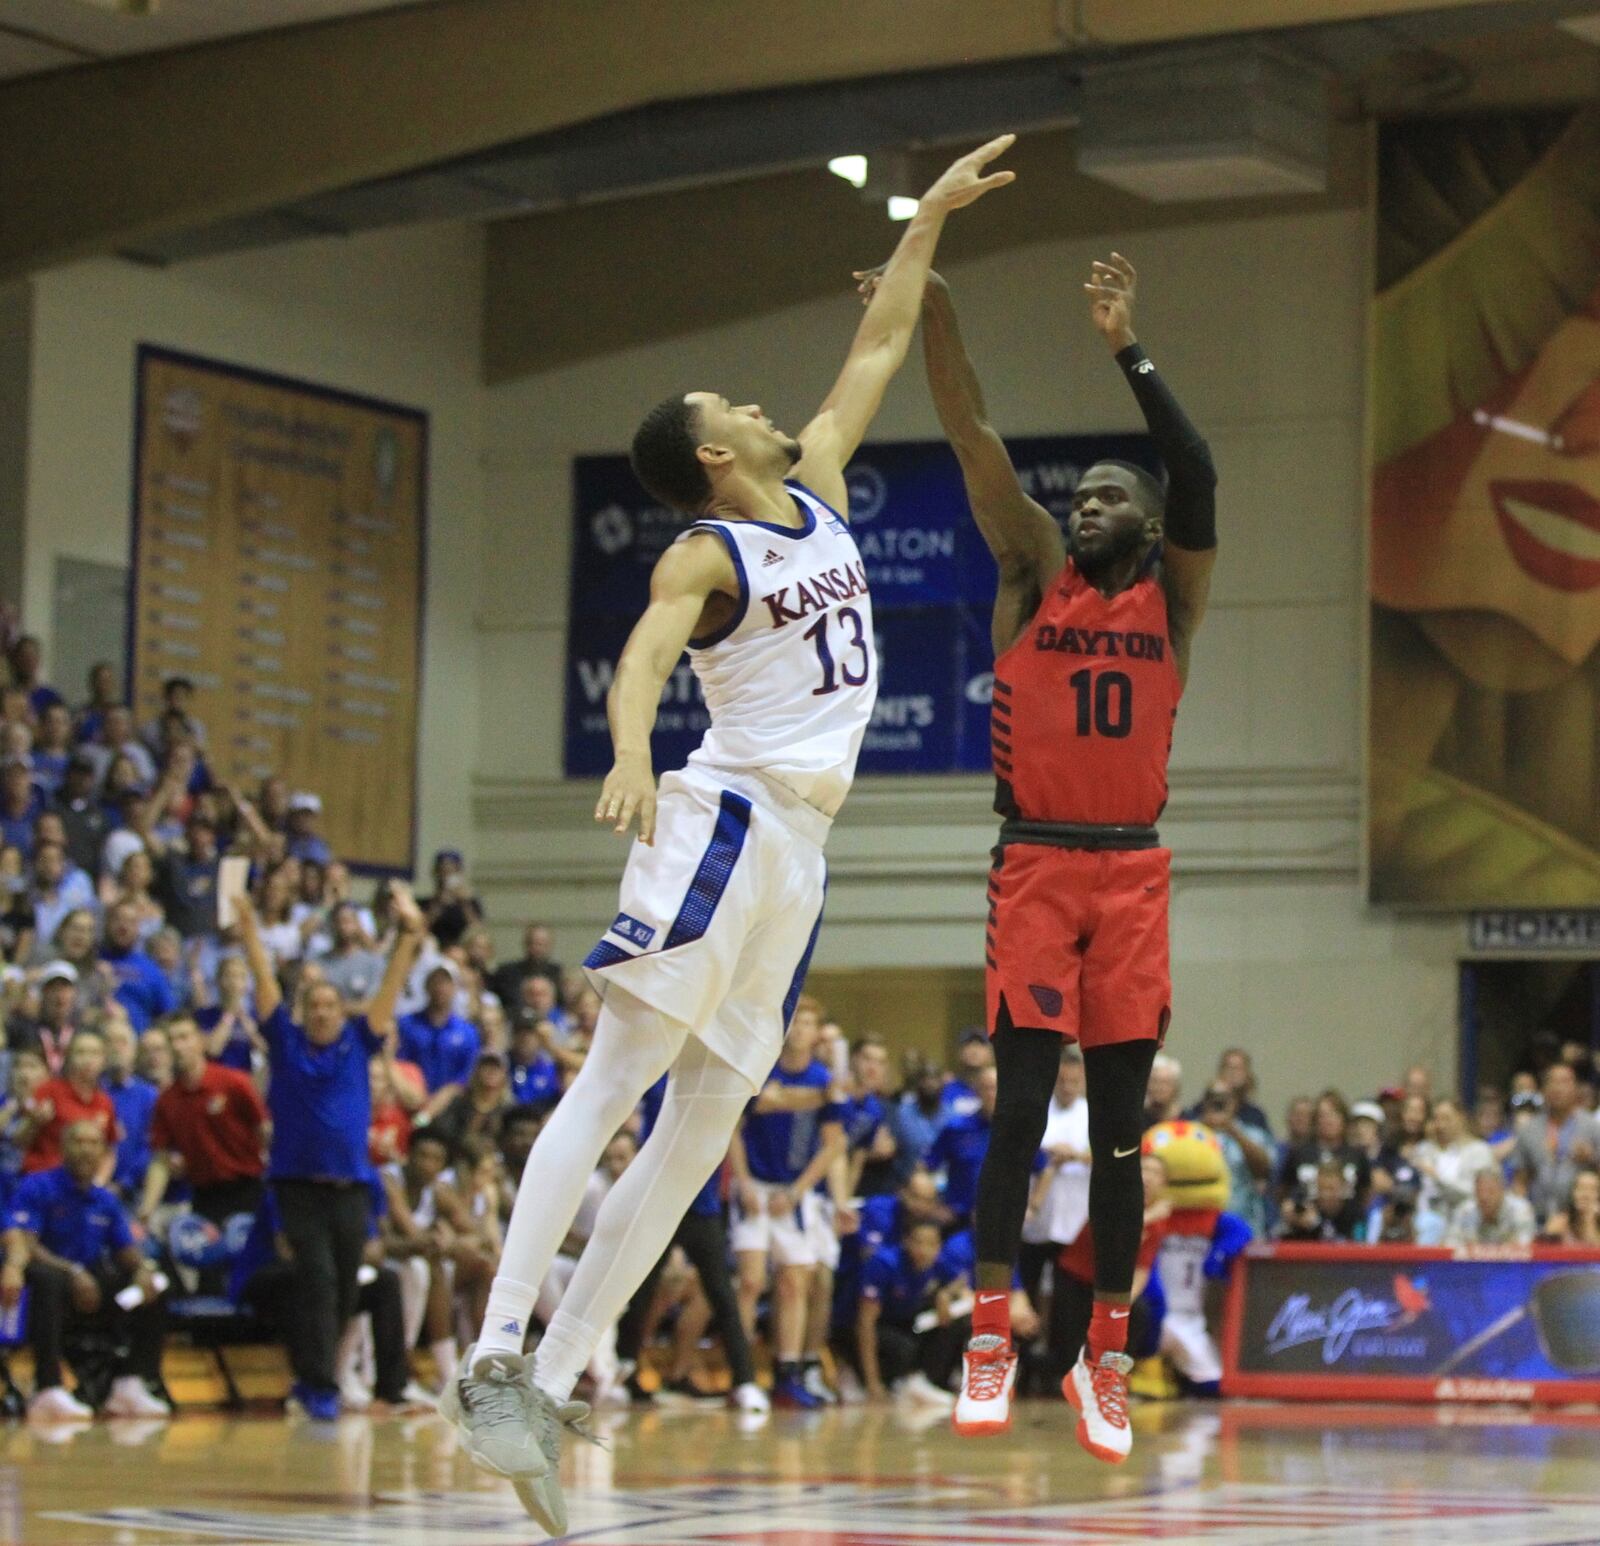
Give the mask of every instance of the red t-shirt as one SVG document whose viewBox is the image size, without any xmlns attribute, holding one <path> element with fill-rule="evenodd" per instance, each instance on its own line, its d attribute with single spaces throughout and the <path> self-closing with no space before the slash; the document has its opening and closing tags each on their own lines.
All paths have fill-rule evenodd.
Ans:
<svg viewBox="0 0 1600 1546">
<path fill-rule="evenodd" d="M 267 1110 L 251 1077 L 238 1070 L 208 1061 L 195 1088 L 191 1088 L 179 1077 L 158 1097 L 152 1118 L 150 1138 L 152 1151 L 175 1151 L 182 1156 L 190 1184 L 201 1187 L 263 1175 L 263 1128 L 267 1120 Z"/>
<path fill-rule="evenodd" d="M 92 1121 L 98 1125 L 109 1147 L 114 1147 L 121 1136 L 114 1106 L 108 1094 L 97 1086 L 89 1100 L 83 1101 L 65 1078 L 56 1077 L 43 1081 L 34 1094 L 35 1107 L 47 1104 L 54 1109 L 51 1118 L 35 1135 L 23 1159 L 23 1170 L 30 1174 L 57 1167 L 63 1162 L 62 1137 L 67 1127 L 80 1120 Z"/>
<path fill-rule="evenodd" d="M 374 1107 L 369 1132 L 369 1157 L 374 1165 L 380 1166 L 405 1157 L 408 1152 L 413 1126 L 410 1116 L 397 1101 Z"/>
<path fill-rule="evenodd" d="M 1095 1257 L 1091 1227 L 1086 1222 L 1076 1239 L 1061 1249 L 1058 1259 L 1060 1269 L 1080 1281 L 1093 1284 L 1095 1275 Z M 1136 1261 L 1136 1268 L 1149 1269 L 1153 1267 L 1161 1245 L 1171 1226 L 1170 1216 L 1145 1224 Z"/>
</svg>

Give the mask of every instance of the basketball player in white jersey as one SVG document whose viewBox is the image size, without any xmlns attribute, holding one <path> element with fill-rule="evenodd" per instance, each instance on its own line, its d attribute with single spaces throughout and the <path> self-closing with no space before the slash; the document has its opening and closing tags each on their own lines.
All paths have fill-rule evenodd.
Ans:
<svg viewBox="0 0 1600 1546">
<path fill-rule="evenodd" d="M 528 1156 L 481 1334 L 442 1403 L 477 1463 L 512 1480 L 531 1515 L 554 1534 L 566 1531 L 558 1473 L 561 1434 L 588 1411 L 569 1397 L 596 1344 L 670 1242 L 683 1213 L 724 1157 L 741 1112 L 776 1062 L 820 924 L 826 875 L 822 844 L 849 787 L 877 688 L 866 571 L 847 524 L 844 471 L 909 348 L 934 250 L 946 216 L 1014 177 L 983 169 L 1012 144 L 1007 134 L 956 161 L 927 191 L 889 263 L 832 391 L 797 440 L 783 434 L 757 405 L 735 406 L 717 392 L 695 391 L 664 401 L 647 416 L 634 439 L 633 466 L 647 489 L 693 521 L 655 566 L 649 606 L 625 646 L 607 703 L 615 754 L 595 815 L 620 835 L 639 825 L 622 882 L 620 914 L 584 964 L 605 1003 L 587 1060 Z M 530 1311 L 603 1148 L 652 1084 L 672 1072 L 659 1120 L 638 1157 L 605 1199 L 579 1266 L 534 1356 L 522 1355 Z M 649 744 L 662 689 L 688 646 L 712 724 L 685 771 L 655 782 Z"/>
</svg>

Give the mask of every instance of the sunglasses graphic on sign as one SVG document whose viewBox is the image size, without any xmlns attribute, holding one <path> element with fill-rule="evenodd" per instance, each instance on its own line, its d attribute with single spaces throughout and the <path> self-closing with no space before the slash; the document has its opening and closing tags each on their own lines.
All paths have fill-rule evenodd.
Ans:
<svg viewBox="0 0 1600 1546">
<path fill-rule="evenodd" d="M 1439 1376 L 1449 1373 L 1532 1314 L 1542 1353 L 1552 1367 L 1573 1375 L 1600 1372 L 1600 1270 L 1571 1270 L 1551 1273 L 1536 1284 L 1528 1303 L 1504 1314 L 1455 1351 L 1434 1373 Z"/>
</svg>

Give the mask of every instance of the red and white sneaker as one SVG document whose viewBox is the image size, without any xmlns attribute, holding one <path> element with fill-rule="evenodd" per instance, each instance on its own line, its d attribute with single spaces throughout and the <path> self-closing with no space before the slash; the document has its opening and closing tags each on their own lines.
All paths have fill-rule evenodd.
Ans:
<svg viewBox="0 0 1600 1546">
<path fill-rule="evenodd" d="M 1095 1366 L 1087 1363 L 1083 1351 L 1063 1383 L 1063 1394 L 1080 1415 L 1075 1433 L 1081 1446 L 1097 1459 L 1117 1465 L 1126 1460 L 1131 1450 L 1131 1430 L 1128 1413 L 1128 1378 L 1135 1361 L 1124 1354 L 1106 1352 Z"/>
<path fill-rule="evenodd" d="M 1011 1427 L 1011 1400 L 1017 1372 L 1017 1357 L 1010 1340 L 995 1334 L 973 1336 L 965 1350 L 963 1382 L 953 1415 L 953 1426 L 960 1435 L 973 1436 L 1003 1433 Z"/>
</svg>

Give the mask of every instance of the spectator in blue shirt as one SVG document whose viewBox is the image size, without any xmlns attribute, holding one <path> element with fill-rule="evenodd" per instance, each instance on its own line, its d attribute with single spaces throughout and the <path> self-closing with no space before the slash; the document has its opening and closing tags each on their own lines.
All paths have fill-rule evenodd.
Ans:
<svg viewBox="0 0 1600 1546">
<path fill-rule="evenodd" d="M 947 1387 L 970 1328 L 970 1319 L 952 1314 L 953 1300 L 964 1284 L 941 1263 L 942 1240 L 937 1226 L 928 1221 L 911 1224 L 900 1246 L 884 1248 L 863 1266 L 856 1330 L 856 1356 L 868 1396 L 879 1399 L 891 1388 L 898 1398 L 947 1411 L 954 1409 L 955 1399 Z"/>
<path fill-rule="evenodd" d="M 63 703 L 60 693 L 41 681 L 42 652 L 38 637 L 22 634 L 13 644 L 8 656 L 12 685 L 27 693 L 30 708 L 36 717 L 42 715 L 49 706 Z"/>
<path fill-rule="evenodd" d="M 545 1112 L 556 1104 L 562 1093 L 561 1067 L 545 1048 L 537 1024 L 519 1024 L 512 1030 L 510 1056 L 510 1089 L 513 1100 Z"/>
<path fill-rule="evenodd" d="M 894 1164 L 896 1141 L 888 1122 L 888 1107 L 882 1095 L 887 1081 L 888 1055 L 886 1044 L 874 1035 L 857 1038 L 850 1051 L 850 1085 L 841 1106 L 849 1160 L 848 1188 L 851 1196 L 869 1196 L 893 1192 L 897 1185 Z"/>
<path fill-rule="evenodd" d="M 285 852 L 288 857 L 304 860 L 311 860 L 325 867 L 332 862 L 332 851 L 318 830 L 322 809 L 320 797 L 313 793 L 301 791 L 293 794 L 288 801 L 287 833 Z"/>
<path fill-rule="evenodd" d="M 739 1298 L 747 1332 L 753 1335 L 755 1308 L 766 1283 L 769 1257 L 774 1271 L 774 1314 L 777 1374 L 773 1397 L 778 1405 L 815 1409 L 824 1399 L 805 1385 L 801 1367 L 811 1280 L 818 1263 L 823 1217 L 815 1187 L 825 1178 L 842 1182 L 844 1138 L 839 1109 L 832 1100 L 830 1070 L 812 1058 L 818 1025 L 815 1016 L 796 1016 L 768 1082 L 749 1108 L 730 1150 L 735 1180 L 733 1243 L 739 1270 Z M 836 1191 L 836 1204 L 849 1201 Z"/>
<path fill-rule="evenodd" d="M 53 798 L 63 782 L 72 753 L 71 716 L 65 704 L 58 702 L 46 707 L 39 715 L 39 727 L 29 756 L 34 779 L 47 796 Z"/>
<path fill-rule="evenodd" d="M 924 1161 L 947 1117 L 942 1098 L 945 1081 L 941 1069 L 924 1063 L 917 1069 L 906 1091 L 888 1110 L 888 1124 L 896 1145 L 894 1169 L 897 1180 L 902 1186 Z"/>
<path fill-rule="evenodd" d="M 425 1003 L 420 1011 L 404 1016 L 399 1023 L 399 1056 L 421 1068 L 428 1088 L 428 1100 L 423 1109 L 428 1118 L 435 1116 L 457 1097 L 471 1076 L 481 1049 L 479 1033 L 472 1023 L 455 1012 L 456 978 L 452 968 L 442 961 L 429 971 L 424 981 Z"/>
<path fill-rule="evenodd" d="M 70 862 L 65 845 L 40 838 L 36 841 L 33 866 L 33 879 L 30 896 L 34 917 L 35 939 L 42 944 L 53 940 L 58 929 L 69 913 L 80 908 L 95 909 L 98 905 L 93 883 L 88 874 Z"/>
<path fill-rule="evenodd" d="M 137 909 L 129 902 L 118 902 L 107 911 L 105 927 L 106 937 L 100 956 L 111 968 L 116 980 L 115 997 L 125 1007 L 136 1032 L 142 1034 L 153 1022 L 178 1009 L 178 999 L 166 974 L 154 960 L 138 948 L 141 930 L 141 920 Z"/>
<path fill-rule="evenodd" d="M 425 924 L 409 892 L 397 886 L 394 892 L 399 931 L 383 979 L 364 1016 L 347 1019 L 338 990 L 320 981 L 305 994 L 303 1026 L 291 1017 L 263 940 L 255 907 L 248 898 L 239 904 L 241 935 L 255 984 L 255 1001 L 270 1068 L 269 1106 L 273 1130 L 268 1173 L 297 1275 L 298 1335 L 290 1350 L 296 1382 L 291 1399 L 317 1420 L 331 1420 L 339 1412 L 335 1361 L 340 1335 L 355 1310 L 359 1273 L 370 1224 L 368 1133 L 371 1122 L 369 1057 L 394 1045 L 394 1005 L 419 947 Z"/>
<path fill-rule="evenodd" d="M 31 856 L 34 840 L 34 824 L 38 816 L 46 807 L 43 793 L 33 780 L 29 764 L 25 757 L 8 757 L 0 769 L 0 846 L 16 847 L 26 858 Z"/>
<path fill-rule="evenodd" d="M 163 1318 L 156 1278 L 134 1240 L 128 1217 L 114 1195 L 92 1181 L 105 1158 L 105 1140 L 93 1122 L 75 1122 L 63 1133 L 63 1165 L 25 1178 L 12 1198 L 5 1236 L 5 1264 L 0 1270 L 0 1304 L 14 1306 L 27 1286 L 27 1337 L 35 1361 L 35 1391 L 29 1414 L 56 1419 L 88 1419 L 94 1411 L 61 1386 L 61 1363 L 69 1329 L 90 1328 L 103 1332 L 119 1349 L 106 1412 L 115 1415 L 158 1417 L 170 1415 L 170 1408 L 150 1391 L 159 1384 Z M 136 1286 L 142 1301 L 129 1310 L 116 1303 L 118 1292 Z"/>
<path fill-rule="evenodd" d="M 118 1196 L 128 1204 L 137 1205 L 151 1157 L 150 1125 L 159 1091 L 153 1084 L 134 1073 L 137 1042 L 130 1023 L 124 1016 L 108 1014 L 105 1020 L 106 1066 L 100 1082 L 112 1101 L 121 1135 L 116 1152 L 116 1163 L 111 1184 Z"/>
<path fill-rule="evenodd" d="M 946 1083 L 941 1098 L 948 1118 L 957 1118 L 966 1116 L 977 1110 L 980 1102 L 978 1084 L 983 1071 L 995 1067 L 993 1047 L 987 1033 L 978 1027 L 962 1032 L 957 1053 L 957 1075 Z"/>
<path fill-rule="evenodd" d="M 943 1197 L 960 1227 L 969 1227 L 974 1212 L 979 1174 L 988 1148 L 997 1091 L 997 1074 L 992 1066 L 980 1071 L 974 1084 L 978 1105 L 970 1114 L 953 1119 L 941 1131 L 927 1157 L 928 1168 L 945 1173 Z"/>
</svg>

